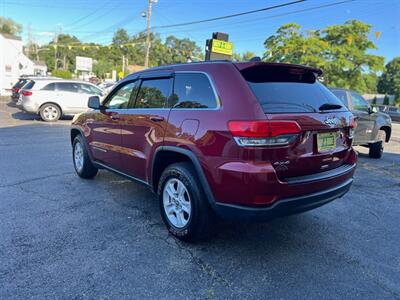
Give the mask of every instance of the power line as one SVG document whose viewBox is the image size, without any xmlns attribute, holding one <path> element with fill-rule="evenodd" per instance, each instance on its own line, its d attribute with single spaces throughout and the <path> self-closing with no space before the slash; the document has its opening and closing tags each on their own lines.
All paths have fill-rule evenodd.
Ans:
<svg viewBox="0 0 400 300">
<path fill-rule="evenodd" d="M 289 12 L 277 14 L 269 16 L 266 16 L 254 19 L 240 21 L 238 22 L 232 22 L 223 24 L 220 26 L 230 26 L 238 24 L 249 23 L 257 22 L 258 21 L 263 20 L 280 17 L 290 15 L 306 12 L 315 10 L 334 6 L 356 1 L 357 0 L 346 0 L 338 2 L 330 3 L 313 7 L 312 7 L 296 10 Z M 180 32 L 180 30 L 172 30 L 168 31 L 158 31 L 158 32 L 166 34 L 177 33 L 175 32 Z M 197 28 L 195 29 L 191 29 L 191 31 L 204 31 L 209 28 Z M 154 26 L 153 29 L 155 28 Z"/>
<path fill-rule="evenodd" d="M 217 17 L 206 19 L 187 22 L 174 24 L 157 26 L 153 27 L 153 29 L 166 28 L 191 25 L 196 24 L 214 21 L 230 18 L 246 15 L 270 10 L 287 6 L 307 1 L 305 0 L 296 0 L 298 1 L 294 1 L 281 4 L 267 7 L 255 10 L 248 11 L 229 15 Z"/>
<path fill-rule="evenodd" d="M 111 1 L 109 1 L 104 4 L 106 5 L 101 6 L 95 10 L 90 13 L 85 15 L 82 17 L 71 23 L 66 25 L 66 27 L 70 27 L 82 21 L 95 14 L 107 6 L 110 2 Z"/>
</svg>

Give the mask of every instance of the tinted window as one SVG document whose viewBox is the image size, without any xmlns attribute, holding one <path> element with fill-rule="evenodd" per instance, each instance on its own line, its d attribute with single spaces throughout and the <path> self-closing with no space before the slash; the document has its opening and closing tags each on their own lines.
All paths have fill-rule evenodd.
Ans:
<svg viewBox="0 0 400 300">
<path fill-rule="evenodd" d="M 23 87 L 24 90 L 28 90 L 33 88 L 35 84 L 35 81 L 31 80 L 32 81 L 27 82 Z"/>
<path fill-rule="evenodd" d="M 79 92 L 89 94 L 101 95 L 102 94 L 101 90 L 93 86 L 86 84 L 80 84 L 80 87 Z"/>
<path fill-rule="evenodd" d="M 258 67 L 252 67 L 242 70 L 241 73 L 247 81 L 254 94 L 260 103 L 265 113 L 312 112 L 320 112 L 319 108 L 325 103 L 341 105 L 340 110 L 346 110 L 342 103 L 323 85 L 317 80 L 314 74 L 307 70 L 277 67 L 260 66 Z"/>
<path fill-rule="evenodd" d="M 117 92 L 112 95 L 110 100 L 106 105 L 107 108 L 120 109 L 127 108 L 132 92 L 137 84 L 137 82 L 132 82 L 123 86 L 117 90 Z"/>
<path fill-rule="evenodd" d="M 69 82 L 60 82 L 56 83 L 56 90 L 68 92 L 72 92 L 76 93 L 78 92 L 80 87 L 79 83 Z"/>
<path fill-rule="evenodd" d="M 174 92 L 171 98 L 170 106 L 174 106 L 177 108 L 216 108 L 217 106 L 216 97 L 210 82 L 208 78 L 205 74 L 197 73 L 182 73 L 175 75 Z"/>
<path fill-rule="evenodd" d="M 352 105 L 354 110 L 367 111 L 368 111 L 369 104 L 366 101 L 362 96 L 356 93 L 352 92 L 351 91 Z"/>
<path fill-rule="evenodd" d="M 21 79 L 12 87 L 16 88 L 20 88 L 24 85 L 26 84 L 27 80 L 25 79 Z"/>
<path fill-rule="evenodd" d="M 347 100 L 347 96 L 346 91 L 340 90 L 332 90 L 332 93 L 347 107 L 348 105 Z"/>
<path fill-rule="evenodd" d="M 161 108 L 165 107 L 167 100 L 171 93 L 172 87 L 172 78 L 163 78 L 161 79 L 153 79 L 143 80 L 138 93 L 136 100 L 135 108 Z"/>
<path fill-rule="evenodd" d="M 42 90 L 54 91 L 55 89 L 55 83 L 51 83 L 42 88 Z"/>
</svg>

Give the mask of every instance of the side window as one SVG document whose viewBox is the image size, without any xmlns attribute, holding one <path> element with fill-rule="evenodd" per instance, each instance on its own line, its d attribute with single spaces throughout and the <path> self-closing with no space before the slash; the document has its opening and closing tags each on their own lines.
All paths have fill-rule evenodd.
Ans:
<svg viewBox="0 0 400 300">
<path fill-rule="evenodd" d="M 333 90 L 332 92 L 347 108 L 348 106 L 347 95 L 345 91 L 341 90 Z"/>
<path fill-rule="evenodd" d="M 69 82 L 58 82 L 60 83 L 56 83 L 55 88 L 56 86 L 56 90 L 67 92 L 71 92 L 75 93 L 79 92 L 79 86 L 77 83 Z"/>
<path fill-rule="evenodd" d="M 83 93 L 89 94 L 100 95 L 102 94 L 101 90 L 90 85 L 86 84 L 80 84 L 80 92 Z"/>
<path fill-rule="evenodd" d="M 54 91 L 55 89 L 55 83 L 51 83 L 49 84 L 47 84 L 44 88 L 43 86 L 42 90 L 50 91 Z"/>
<path fill-rule="evenodd" d="M 208 78 L 205 74 L 199 73 L 177 73 L 175 76 L 174 91 L 170 102 L 170 106 L 174 106 L 177 108 L 217 108 L 217 99 L 210 82 Z"/>
<path fill-rule="evenodd" d="M 119 89 L 111 96 L 110 100 L 106 103 L 106 107 L 108 108 L 115 109 L 123 109 L 128 107 L 128 105 L 132 92 L 137 84 L 137 81 L 126 84 Z"/>
<path fill-rule="evenodd" d="M 351 93 L 352 103 L 354 111 L 355 110 L 364 111 L 368 111 L 369 104 L 368 103 L 362 96 L 356 93 L 352 92 Z"/>
<path fill-rule="evenodd" d="M 143 80 L 138 93 L 136 100 L 135 108 L 162 108 L 166 106 L 167 100 L 170 96 L 172 88 L 172 78 L 163 78 L 159 79 L 149 79 Z"/>
</svg>

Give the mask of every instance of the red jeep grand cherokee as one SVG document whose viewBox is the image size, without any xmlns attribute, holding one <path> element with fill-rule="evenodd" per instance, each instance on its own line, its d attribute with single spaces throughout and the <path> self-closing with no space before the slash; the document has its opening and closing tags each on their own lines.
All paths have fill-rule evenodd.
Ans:
<svg viewBox="0 0 400 300">
<path fill-rule="evenodd" d="M 256 62 L 234 63 L 226 61 L 215 61 L 158 67 L 129 75 L 119 82 L 101 104 L 98 96 L 90 97 L 88 105 L 93 109 L 74 118 L 71 130 L 74 166 L 78 175 L 84 178 L 93 178 L 99 169 L 104 168 L 149 186 L 159 197 L 162 218 L 171 233 L 180 239 L 188 241 L 203 237 L 211 228 L 213 216 L 237 219 L 265 219 L 297 213 L 315 208 L 344 195 L 350 188 L 356 164 L 357 156 L 351 146 L 354 123 L 352 115 L 332 93 L 315 78 L 322 73 L 319 69 L 296 65 Z"/>
</svg>

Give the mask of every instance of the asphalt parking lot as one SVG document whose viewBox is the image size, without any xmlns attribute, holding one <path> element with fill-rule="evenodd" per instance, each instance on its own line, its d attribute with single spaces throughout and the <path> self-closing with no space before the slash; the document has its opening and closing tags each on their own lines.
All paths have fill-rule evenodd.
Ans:
<svg viewBox="0 0 400 300">
<path fill-rule="evenodd" d="M 68 120 L 47 124 L 10 106 L 7 98 L 2 98 L 0 105 L 0 299 L 27 298 L 119 299 L 128 298 L 198 298 L 202 299 L 239 298 L 327 298 L 400 299 L 400 124 L 394 124 L 393 140 L 386 147 L 384 157 L 379 160 L 368 159 L 366 149 L 360 148 L 360 157 L 353 187 L 346 196 L 318 209 L 303 214 L 275 220 L 268 223 L 244 224 L 220 224 L 214 239 L 195 245 L 182 243 L 169 236 L 161 220 L 155 196 L 147 188 L 102 170 L 94 180 L 82 180 L 75 175 L 72 163 Z"/>
</svg>

